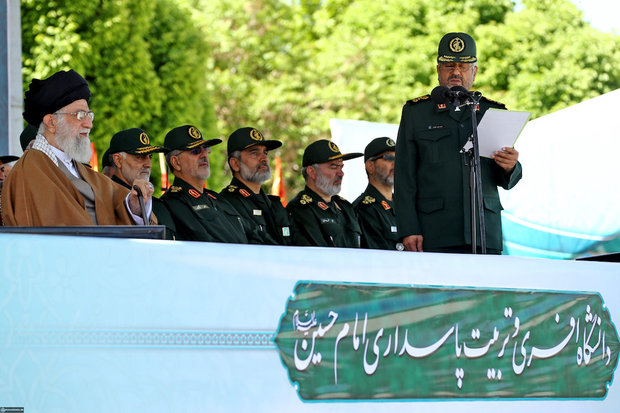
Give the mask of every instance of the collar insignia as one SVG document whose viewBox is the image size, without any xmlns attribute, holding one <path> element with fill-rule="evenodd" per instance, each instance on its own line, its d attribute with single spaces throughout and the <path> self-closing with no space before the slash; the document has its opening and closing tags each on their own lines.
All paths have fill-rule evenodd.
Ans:
<svg viewBox="0 0 620 413">
<path fill-rule="evenodd" d="M 318 206 L 323 210 L 325 210 L 329 208 L 324 202 L 320 201 L 319 203 L 318 201 Z"/>
<path fill-rule="evenodd" d="M 446 109 L 447 105 L 446 107 L 446 104 L 442 103 L 443 104 L 438 104 L 437 107 L 439 109 Z"/>
<path fill-rule="evenodd" d="M 390 205 L 384 200 L 380 202 L 382 203 L 381 204 L 385 210 L 387 210 L 391 209 Z"/>
<path fill-rule="evenodd" d="M 240 189 L 239 192 L 245 197 L 249 197 L 250 195 L 250 194 L 247 190 L 243 189 Z"/>
<path fill-rule="evenodd" d="M 199 198 L 201 195 L 198 191 L 192 188 L 193 189 L 189 189 L 188 191 L 191 196 L 195 198 Z"/>
</svg>

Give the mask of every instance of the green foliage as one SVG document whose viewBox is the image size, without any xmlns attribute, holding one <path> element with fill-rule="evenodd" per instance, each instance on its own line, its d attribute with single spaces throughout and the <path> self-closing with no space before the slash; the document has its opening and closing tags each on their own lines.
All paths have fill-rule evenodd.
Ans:
<svg viewBox="0 0 620 413">
<path fill-rule="evenodd" d="M 591 29 L 578 9 L 567 0 L 522 0 L 517 11 L 512 0 L 454 0 L 443 2 L 427 0 L 297 0 L 293 1 L 275 0 L 119 0 L 96 3 L 22 0 L 25 84 L 33 76 L 46 76 L 58 69 L 72 67 L 86 75 L 94 90 L 92 105 L 98 116 L 93 134 L 99 150 L 104 148 L 114 130 L 141 125 L 161 144 L 167 129 L 189 122 L 199 127 L 205 136 L 226 138 L 236 128 L 255 125 L 269 138 L 284 140 L 284 146 L 275 153 L 282 157 L 289 198 L 303 186 L 299 165 L 304 146 L 317 139 L 330 137 L 329 121 L 332 117 L 398 123 L 404 101 L 428 93 L 437 84 L 436 65 L 437 44 L 442 35 L 450 31 L 465 31 L 477 39 L 479 68 L 476 86 L 488 97 L 505 102 L 512 109 L 533 111 L 534 118 L 620 87 L 620 36 Z M 213 149 L 209 187 L 219 191 L 227 182 L 225 143 Z M 342 150 L 362 151 L 362 146 Z"/>
</svg>

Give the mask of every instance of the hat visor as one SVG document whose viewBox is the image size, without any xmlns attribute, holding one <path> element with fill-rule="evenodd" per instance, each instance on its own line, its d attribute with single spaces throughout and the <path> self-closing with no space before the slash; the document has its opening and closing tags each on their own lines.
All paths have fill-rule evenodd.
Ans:
<svg viewBox="0 0 620 413">
<path fill-rule="evenodd" d="M 222 143 L 222 139 L 214 138 L 216 139 L 202 140 L 198 140 L 194 142 L 192 142 L 184 147 L 177 148 L 173 148 L 173 149 L 177 149 L 184 150 L 193 149 L 200 146 L 205 146 L 210 147 Z"/>
<path fill-rule="evenodd" d="M 438 63 L 449 63 L 453 62 L 462 63 L 473 63 L 477 62 L 477 57 L 475 56 L 458 56 L 446 55 L 442 55 L 437 58 Z"/>
<path fill-rule="evenodd" d="M 268 151 L 270 151 L 278 148 L 282 146 L 282 142 L 274 140 L 263 140 L 265 141 L 260 141 L 253 143 L 249 144 L 242 149 L 247 149 L 254 146 L 260 145 L 265 146 Z"/>
<path fill-rule="evenodd" d="M 360 157 L 364 156 L 363 155 L 363 153 L 350 153 L 346 154 L 342 154 L 341 158 L 344 160 L 342 161 L 344 161 Z"/>
<path fill-rule="evenodd" d="M 19 157 L 15 156 L 8 155 L 6 156 L 0 156 L 0 162 L 5 163 L 13 162 L 14 161 L 19 159 Z"/>
</svg>

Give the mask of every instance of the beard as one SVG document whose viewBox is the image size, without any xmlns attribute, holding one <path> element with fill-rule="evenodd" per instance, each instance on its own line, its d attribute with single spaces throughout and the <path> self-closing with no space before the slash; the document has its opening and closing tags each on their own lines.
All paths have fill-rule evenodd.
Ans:
<svg viewBox="0 0 620 413">
<path fill-rule="evenodd" d="M 257 183 L 261 184 L 268 180 L 271 176 L 269 165 L 267 165 L 267 169 L 263 171 L 259 169 L 255 170 L 256 171 L 251 171 L 249 167 L 242 162 L 240 162 L 240 175 L 243 180 L 250 182 Z"/>
<path fill-rule="evenodd" d="M 341 186 L 341 182 L 336 184 L 329 180 L 329 178 L 321 174 L 320 170 L 317 167 L 317 177 L 315 183 L 316 187 L 327 196 L 332 197 L 340 192 Z"/>
<path fill-rule="evenodd" d="M 80 138 L 80 132 L 79 128 L 73 128 L 65 122 L 61 115 L 58 120 L 55 139 L 60 149 L 71 158 L 80 163 L 87 163 L 91 160 L 92 151 L 89 138 Z"/>
</svg>

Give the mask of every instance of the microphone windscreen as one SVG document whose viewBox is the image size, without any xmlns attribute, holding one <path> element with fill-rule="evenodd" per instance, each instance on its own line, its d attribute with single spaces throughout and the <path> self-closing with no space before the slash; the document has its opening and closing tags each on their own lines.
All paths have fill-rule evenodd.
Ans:
<svg viewBox="0 0 620 413">
<path fill-rule="evenodd" d="M 465 88 L 463 86 L 457 85 L 455 86 L 454 86 L 450 89 L 452 92 L 456 92 L 456 95 L 460 95 L 464 96 L 465 95 L 469 95 L 469 91 Z"/>
<path fill-rule="evenodd" d="M 439 104 L 448 102 L 448 95 L 450 91 L 449 87 L 443 86 L 437 86 L 432 90 L 431 94 L 431 98 L 434 102 Z"/>
</svg>

